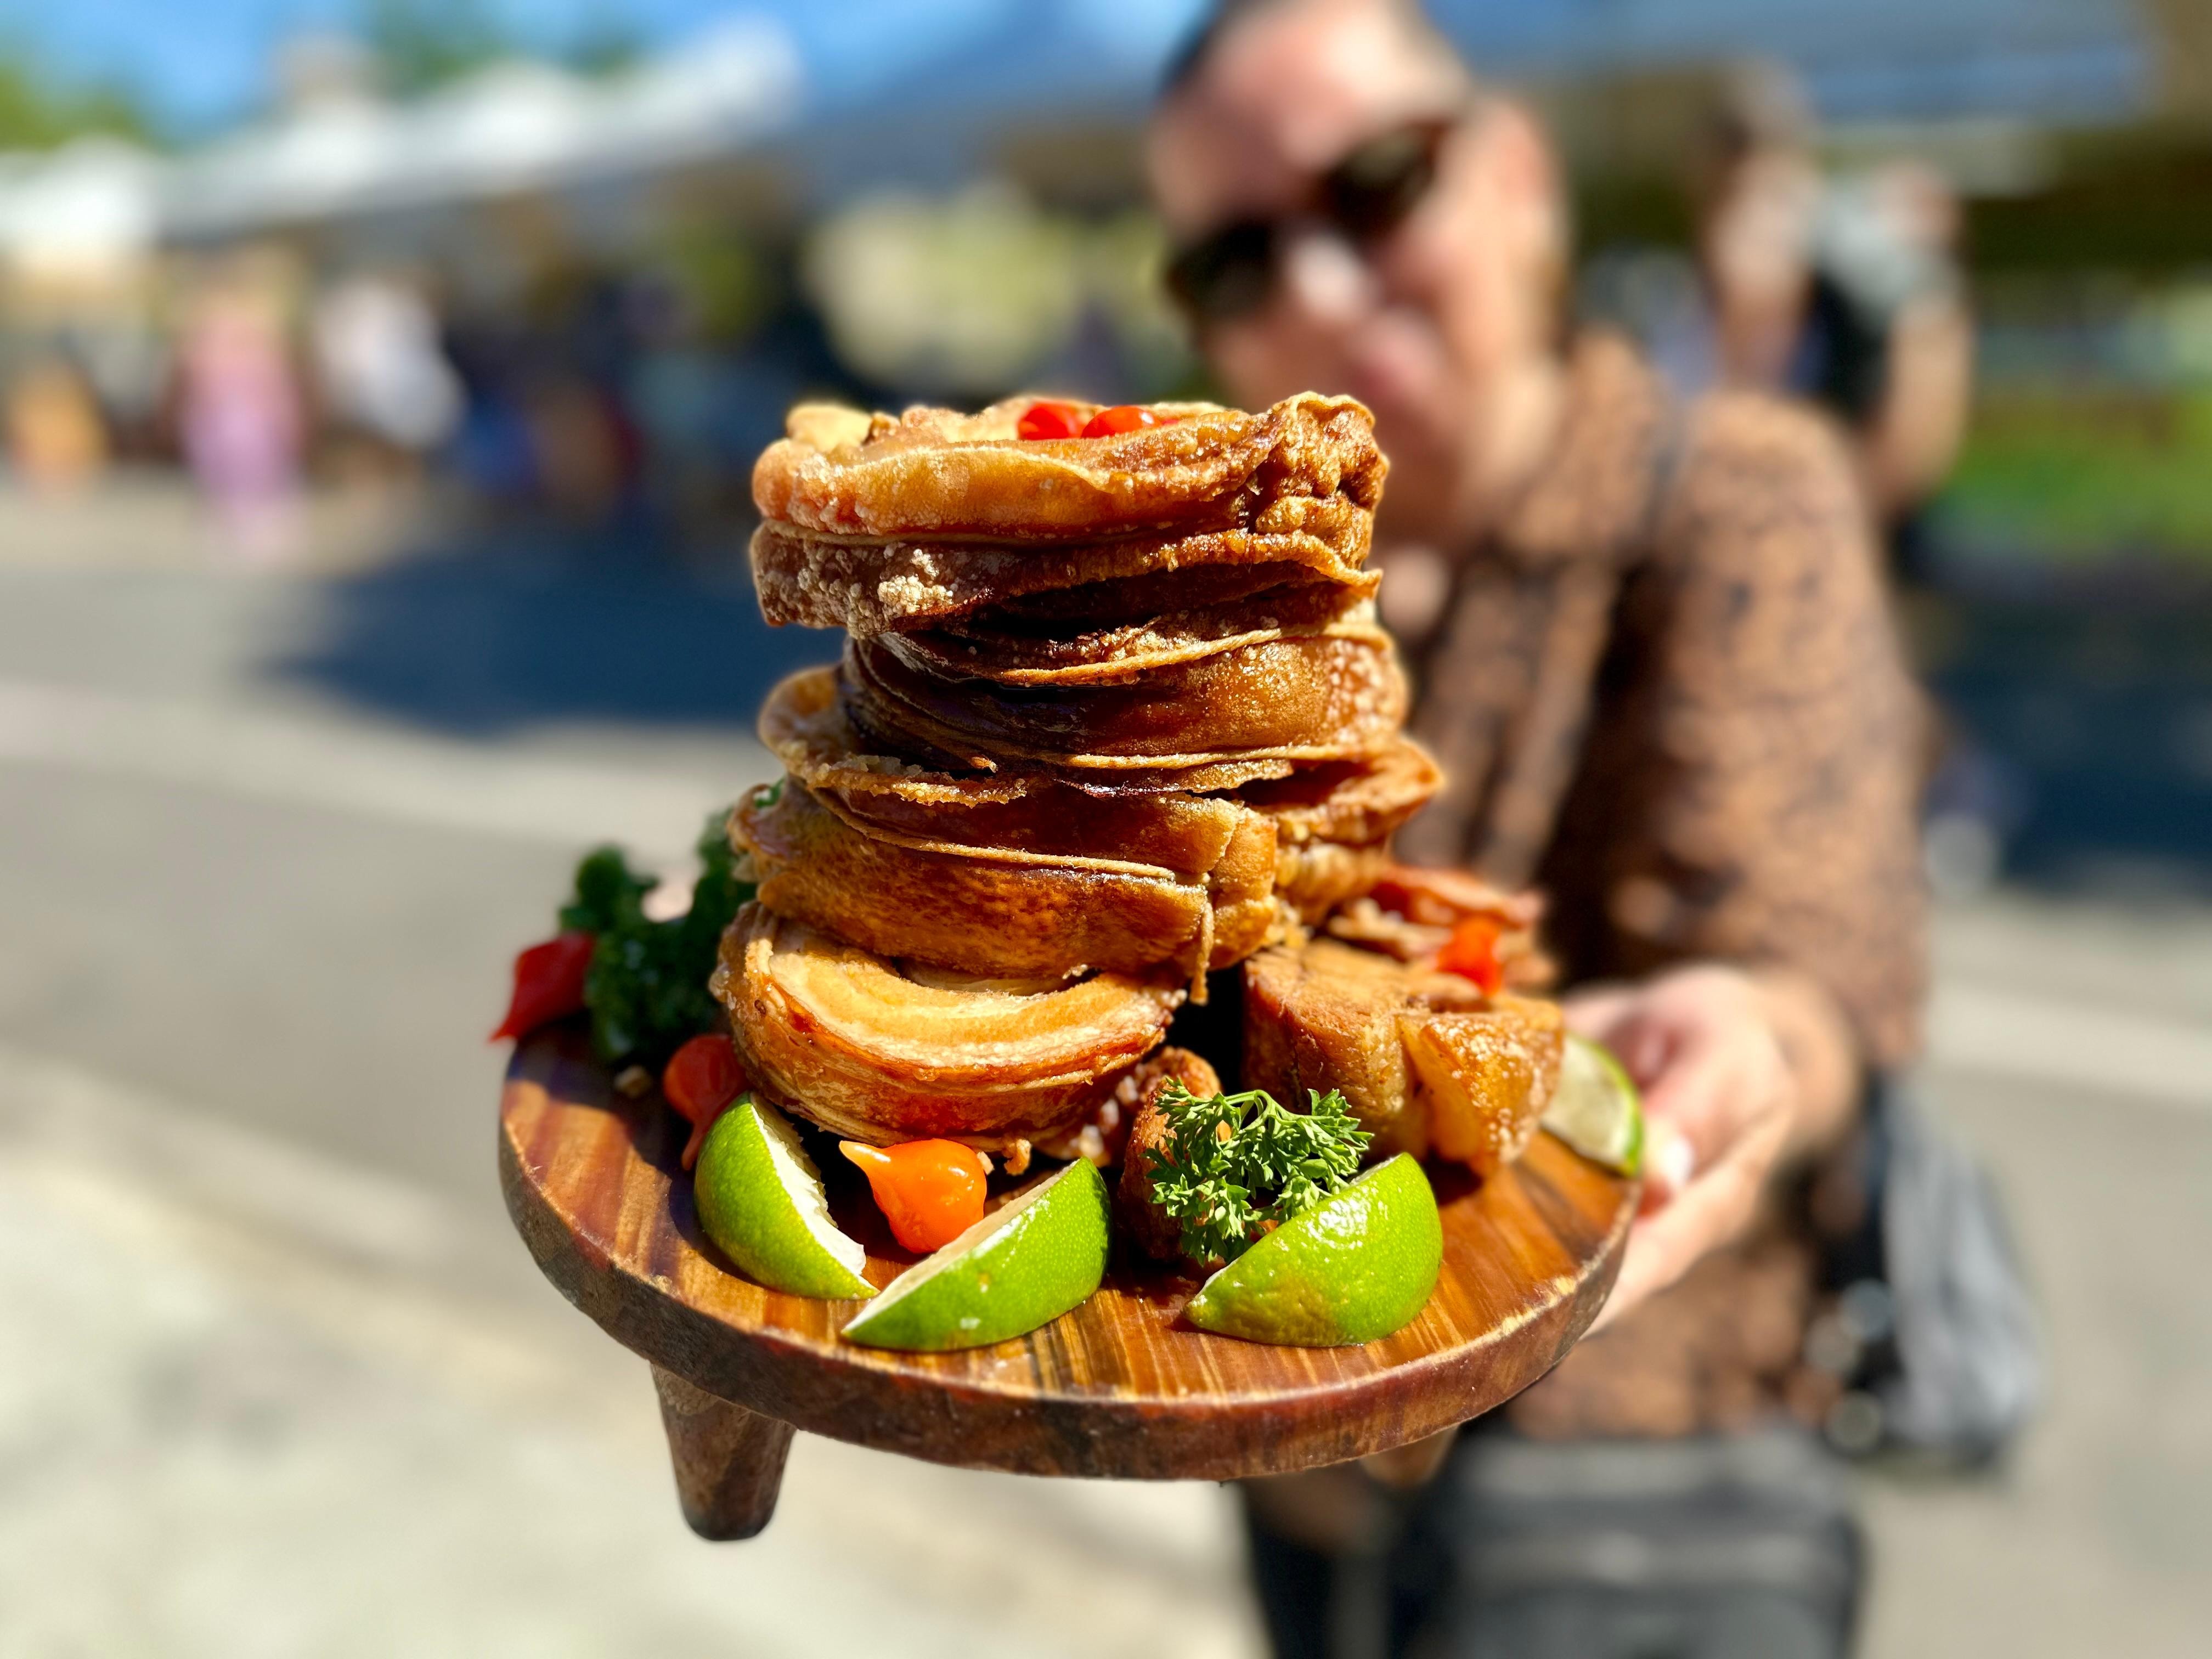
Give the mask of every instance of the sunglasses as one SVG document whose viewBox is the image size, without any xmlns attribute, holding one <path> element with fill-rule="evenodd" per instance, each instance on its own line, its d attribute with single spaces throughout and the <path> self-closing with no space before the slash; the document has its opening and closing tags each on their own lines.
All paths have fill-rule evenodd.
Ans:
<svg viewBox="0 0 2212 1659">
<path fill-rule="evenodd" d="M 1370 246 L 1395 230 L 1427 197 L 1436 180 L 1443 143 L 1462 118 L 1450 116 L 1414 123 L 1377 136 L 1357 146 L 1316 180 L 1307 202 L 1291 214 L 1236 221 L 1182 246 L 1171 258 L 1164 274 L 1168 289 L 1194 322 L 1202 326 L 1248 316 L 1265 307 L 1274 291 L 1284 250 L 1297 228 L 1319 221 L 1336 229 L 1358 246 Z"/>
</svg>

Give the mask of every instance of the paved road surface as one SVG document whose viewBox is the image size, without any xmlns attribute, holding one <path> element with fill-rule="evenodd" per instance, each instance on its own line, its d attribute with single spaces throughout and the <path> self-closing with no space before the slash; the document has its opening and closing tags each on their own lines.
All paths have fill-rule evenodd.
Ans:
<svg viewBox="0 0 2212 1659">
<path fill-rule="evenodd" d="M 826 653 L 821 636 L 769 635 L 738 585 L 492 555 L 309 579 L 167 566 L 87 536 L 85 562 L 0 567 L 0 1659 L 17 1655 L 629 1654 L 650 1649 L 787 1653 L 1251 1654 L 1255 1644 L 1222 1492 L 1040 1482 L 948 1473 L 801 1437 L 775 1529 L 741 1548 L 696 1544 L 676 1516 L 644 1375 L 543 1286 L 506 1229 L 492 1181 L 489 1115 L 501 1056 L 483 1044 L 509 952 L 539 931 L 576 850 L 611 834 L 678 865 L 693 822 L 767 770 L 747 729 L 758 693 L 781 669 Z M 2002 1171 L 2055 1326 L 2058 1392 L 2050 1419 L 2004 1478 L 1969 1487 L 1869 1484 L 1879 1550 L 1872 1653 L 2191 1654 L 2212 1619 L 2212 1317 L 2200 1284 L 2212 1234 L 2212 915 L 2185 906 L 2045 902 L 2015 894 L 1943 918 L 1936 1097 Z"/>
</svg>

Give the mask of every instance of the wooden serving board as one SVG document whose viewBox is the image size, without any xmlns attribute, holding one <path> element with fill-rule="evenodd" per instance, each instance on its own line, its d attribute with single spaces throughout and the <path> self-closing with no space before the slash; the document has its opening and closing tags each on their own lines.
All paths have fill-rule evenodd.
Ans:
<svg viewBox="0 0 2212 1659">
<path fill-rule="evenodd" d="M 1259 1345 L 1198 1331 L 1179 1318 L 1198 1281 L 1115 1259 L 1104 1286 L 1083 1306 L 1025 1338 L 962 1353 L 905 1354 L 845 1345 L 836 1332 L 856 1307 L 769 1292 L 738 1275 L 700 1231 L 679 1156 L 687 1127 L 653 1095 L 634 1103 L 617 1095 L 577 1033 L 552 1029 L 520 1043 L 510 1067 L 501 1107 L 500 1164 L 509 1212 L 538 1264 L 572 1302 L 655 1368 L 688 1519 L 708 1536 L 748 1536 L 766 1523 L 792 1428 L 947 1464 L 1045 1475 L 1219 1480 L 1284 1473 L 1400 1447 L 1483 1413 L 1536 1380 L 1574 1345 L 1612 1287 L 1636 1204 L 1637 1187 L 1540 1134 L 1520 1162 L 1480 1184 L 1435 1165 L 1445 1247 L 1441 1281 L 1420 1317 L 1392 1337 L 1358 1348 L 1312 1350 Z M 868 1279 L 880 1286 L 908 1265 L 853 1182 L 825 1166 L 837 1219 L 869 1248 Z"/>
</svg>

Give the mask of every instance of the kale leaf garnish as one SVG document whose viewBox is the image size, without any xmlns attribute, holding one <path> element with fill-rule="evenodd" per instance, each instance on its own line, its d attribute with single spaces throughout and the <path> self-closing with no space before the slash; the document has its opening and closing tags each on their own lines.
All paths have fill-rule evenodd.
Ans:
<svg viewBox="0 0 2212 1659">
<path fill-rule="evenodd" d="M 594 1048 L 604 1060 L 659 1067 L 686 1039 L 721 1026 L 723 1012 L 708 989 L 721 937 L 739 907 L 752 897 L 754 884 L 740 878 L 725 827 L 726 813 L 711 815 L 696 848 L 702 866 L 687 914 L 663 921 L 646 916 L 642 902 L 658 883 L 631 868 L 620 848 L 603 846 L 586 856 L 577 868 L 573 896 L 559 913 L 562 930 L 590 932 L 597 940 L 584 984 Z"/>
</svg>

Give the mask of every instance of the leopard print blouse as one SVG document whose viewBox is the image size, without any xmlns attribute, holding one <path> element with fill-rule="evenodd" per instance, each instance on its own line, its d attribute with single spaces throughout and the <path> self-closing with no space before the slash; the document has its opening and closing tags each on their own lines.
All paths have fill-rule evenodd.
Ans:
<svg viewBox="0 0 2212 1659">
<path fill-rule="evenodd" d="M 1679 410 L 1626 343 L 1595 335 L 1574 353 L 1567 419 L 1552 456 L 1494 533 L 1458 561 L 1436 626 L 1404 643 L 1420 689 L 1412 728 L 1438 755 L 1450 783 L 1398 840 L 1411 861 L 1466 866 L 1504 885 L 1534 882 L 1548 892 L 1547 934 L 1570 981 L 1638 975 L 1698 957 L 1791 968 L 1826 988 L 1848 1020 L 1869 1067 L 1897 1067 L 1916 1052 L 1925 982 L 1923 899 L 1915 826 L 1921 708 L 1893 634 L 1871 532 L 1840 445 L 1813 414 L 1760 395 L 1719 392 Z M 1779 1219 L 1579 1350 L 1512 1408 L 1522 1427 L 1541 1432 L 1687 1432 L 1810 1399 L 1796 1355 L 1811 1300 L 1811 1247 Z"/>
</svg>

